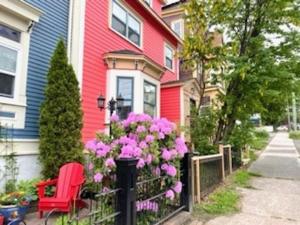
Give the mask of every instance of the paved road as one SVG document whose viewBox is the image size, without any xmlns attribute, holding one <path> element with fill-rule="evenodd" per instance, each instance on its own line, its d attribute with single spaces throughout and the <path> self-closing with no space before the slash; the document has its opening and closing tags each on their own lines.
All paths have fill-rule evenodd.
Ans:
<svg viewBox="0 0 300 225">
<path fill-rule="evenodd" d="M 250 171 L 262 174 L 265 177 L 255 178 L 252 181 L 253 189 L 241 189 L 242 194 L 241 211 L 240 213 L 229 216 L 218 217 L 205 223 L 205 225 L 300 225 L 300 168 L 299 153 L 297 152 L 292 140 L 288 139 L 287 133 L 277 133 L 256 162 L 250 167 Z M 199 225 L 204 223 L 194 221 L 192 225 Z"/>
</svg>

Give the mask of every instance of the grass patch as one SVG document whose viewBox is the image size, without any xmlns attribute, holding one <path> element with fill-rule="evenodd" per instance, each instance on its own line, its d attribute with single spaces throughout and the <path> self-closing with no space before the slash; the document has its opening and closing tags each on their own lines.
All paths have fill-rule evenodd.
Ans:
<svg viewBox="0 0 300 225">
<path fill-rule="evenodd" d="M 230 213 L 237 212 L 239 209 L 238 205 L 240 197 L 238 193 L 235 189 L 233 189 L 226 187 L 228 188 L 223 188 L 218 190 L 209 196 L 208 201 L 199 206 L 206 213 L 215 215 L 226 214 Z"/>
<path fill-rule="evenodd" d="M 264 149 L 267 145 L 269 141 L 269 133 L 265 131 L 255 131 L 254 134 L 253 140 L 250 144 L 251 149 L 260 150 Z"/>
<path fill-rule="evenodd" d="M 289 132 L 289 138 L 296 140 L 300 140 L 300 131 L 293 131 Z"/>
<path fill-rule="evenodd" d="M 241 171 L 238 171 L 234 174 L 233 179 L 234 184 L 238 186 L 238 187 L 247 188 L 251 188 L 250 182 L 251 176 L 248 171 L 243 170 L 239 170 Z"/>
</svg>

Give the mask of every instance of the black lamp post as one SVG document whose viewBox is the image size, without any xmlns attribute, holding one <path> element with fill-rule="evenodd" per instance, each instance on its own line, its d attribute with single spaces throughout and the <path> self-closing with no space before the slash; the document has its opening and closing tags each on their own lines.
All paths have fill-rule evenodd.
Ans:
<svg viewBox="0 0 300 225">
<path fill-rule="evenodd" d="M 120 95 L 118 96 L 116 100 L 112 97 L 110 101 L 107 104 L 107 106 L 105 106 L 105 98 L 101 93 L 100 95 L 97 99 L 97 103 L 98 107 L 101 111 L 107 108 L 110 112 L 110 115 L 111 117 L 116 109 L 121 109 L 123 107 L 124 103 L 124 98 Z M 110 128 L 109 132 L 111 136 L 111 123 L 109 123 L 110 127 Z"/>
</svg>

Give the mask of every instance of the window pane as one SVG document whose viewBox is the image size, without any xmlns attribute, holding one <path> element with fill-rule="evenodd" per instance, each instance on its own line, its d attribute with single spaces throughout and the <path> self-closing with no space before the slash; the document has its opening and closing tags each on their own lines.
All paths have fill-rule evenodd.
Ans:
<svg viewBox="0 0 300 225">
<path fill-rule="evenodd" d="M 15 50 L 10 49 L 0 45 L 0 69 L 9 72 L 14 73 L 16 72 L 17 56 L 17 51 Z"/>
<path fill-rule="evenodd" d="M 14 30 L 4 25 L 0 24 L 0 36 L 1 36 L 8 39 L 18 42 L 20 42 L 20 40 L 21 32 Z"/>
<path fill-rule="evenodd" d="M 121 21 L 126 24 L 126 22 L 127 12 L 115 2 L 113 0 L 113 15 Z"/>
<path fill-rule="evenodd" d="M 114 16 L 112 18 L 112 28 L 113 28 L 118 32 L 125 36 L 126 36 L 126 24 L 124 23 L 120 20 Z"/>
<path fill-rule="evenodd" d="M 152 116 L 155 116 L 156 114 L 156 86 L 150 83 L 146 82 L 144 82 L 144 112 Z"/>
<path fill-rule="evenodd" d="M 140 45 L 140 23 L 135 19 L 131 16 L 129 14 L 128 21 L 128 29 L 129 27 L 128 34 L 128 38 L 133 42 L 138 45 Z"/>
<path fill-rule="evenodd" d="M 133 111 L 133 103 L 132 105 L 133 99 L 133 79 L 131 78 L 123 78 L 119 77 L 118 79 L 117 77 L 117 96 L 122 96 L 123 99 L 124 97 L 124 105 L 120 110 L 119 108 L 118 113 L 121 119 L 126 119 L 129 113 Z"/>
<path fill-rule="evenodd" d="M 171 49 L 167 46 L 166 45 L 165 51 L 166 57 L 169 57 L 167 58 L 172 59 L 173 58 L 173 54 L 172 49 Z"/>
<path fill-rule="evenodd" d="M 155 105 L 156 103 L 156 86 L 151 84 L 147 82 L 145 82 L 144 85 L 144 102 L 145 102 Z"/>
<path fill-rule="evenodd" d="M 156 116 L 156 107 L 152 105 L 146 104 L 145 102 L 144 107 L 144 113 L 145 113 L 153 117 Z"/>
<path fill-rule="evenodd" d="M 0 95 L 4 96 L 8 96 L 13 97 L 14 83 L 14 76 L 9 75 L 2 73 L 0 73 Z"/>
<path fill-rule="evenodd" d="M 174 22 L 173 29 L 177 35 L 178 34 L 181 38 L 181 23 L 180 22 L 176 22 L 175 24 Z"/>
<path fill-rule="evenodd" d="M 173 64 L 171 59 L 170 61 L 170 59 L 166 57 L 166 67 L 167 67 L 171 69 L 173 69 Z"/>
<path fill-rule="evenodd" d="M 151 0 L 143 0 L 150 6 L 151 6 Z"/>
</svg>

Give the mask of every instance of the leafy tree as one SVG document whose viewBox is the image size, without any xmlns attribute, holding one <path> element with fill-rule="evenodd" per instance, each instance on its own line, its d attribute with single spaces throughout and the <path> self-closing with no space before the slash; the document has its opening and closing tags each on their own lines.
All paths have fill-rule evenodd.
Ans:
<svg viewBox="0 0 300 225">
<path fill-rule="evenodd" d="M 297 75 L 299 72 L 299 47 L 300 40 L 299 35 L 300 13 L 299 9 L 300 5 L 299 1 L 293 0 L 227 0 L 217 1 L 191 0 L 187 3 L 194 7 L 195 12 L 189 14 L 189 18 L 195 20 L 195 23 L 201 24 L 206 23 L 208 17 L 214 22 L 215 28 L 222 30 L 225 35 L 227 40 L 223 47 L 223 55 L 226 60 L 226 70 L 221 78 L 224 78 L 227 84 L 226 95 L 222 96 L 223 104 L 218 122 L 218 126 L 215 137 L 214 142 L 217 143 L 222 140 L 227 140 L 234 129 L 237 120 L 247 121 L 252 114 L 272 110 L 271 105 L 275 98 L 277 103 L 283 99 L 288 99 L 292 91 L 296 91 L 298 86 Z M 196 10 L 200 10 L 195 6 L 206 3 L 206 8 L 216 10 L 210 10 L 210 14 L 207 14 L 207 18 L 198 16 Z M 194 50 L 187 48 L 192 56 Z M 202 37 L 193 36 L 194 39 L 201 39 Z"/>
<path fill-rule="evenodd" d="M 195 151 L 199 152 L 201 156 L 202 155 L 206 155 L 213 154 L 217 152 L 217 148 L 213 143 L 213 139 L 216 127 L 217 119 L 217 113 L 213 108 L 207 107 L 202 109 L 200 113 L 199 113 L 197 109 L 193 109 L 192 112 L 190 132 L 191 136 L 191 140 L 194 145 Z"/>
<path fill-rule="evenodd" d="M 82 114 L 79 89 L 77 79 L 72 66 L 68 64 L 67 55 L 63 40 L 60 40 L 58 43 L 51 60 L 50 67 L 47 77 L 48 81 L 45 90 L 45 99 L 41 106 L 40 121 L 40 147 L 39 145 L 40 155 L 39 159 L 42 165 L 42 173 L 45 178 L 52 178 L 57 176 L 60 167 L 67 162 L 78 161 L 82 161 L 83 157 L 83 146 L 81 140 L 82 118 Z"/>
</svg>

